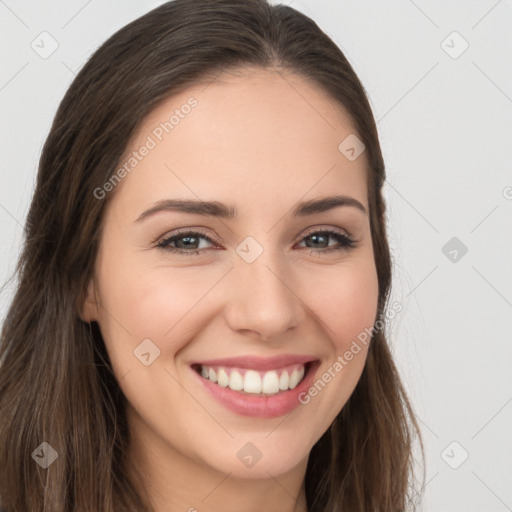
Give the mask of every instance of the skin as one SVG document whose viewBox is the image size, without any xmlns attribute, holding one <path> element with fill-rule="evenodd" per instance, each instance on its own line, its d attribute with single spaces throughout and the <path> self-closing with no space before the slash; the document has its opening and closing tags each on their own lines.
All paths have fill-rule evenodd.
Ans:
<svg viewBox="0 0 512 512">
<path fill-rule="evenodd" d="M 354 197 L 368 209 L 365 153 L 351 162 L 337 149 L 340 142 L 355 131 L 346 112 L 313 83 L 289 72 L 248 68 L 224 74 L 208 85 L 197 85 L 165 100 L 146 119 L 127 148 L 126 155 L 139 148 L 156 127 L 193 95 L 199 103 L 115 188 L 104 217 L 100 247 L 82 318 L 99 324 L 117 378 L 126 397 L 131 439 L 129 456 L 136 484 L 149 493 L 156 512 L 233 510 L 283 512 L 306 510 L 304 480 L 309 453 L 352 394 L 366 362 L 366 346 L 312 400 L 286 416 L 266 419 L 240 415 L 225 408 L 207 392 L 189 366 L 193 361 L 245 355 L 267 357 L 287 353 L 314 355 L 321 363 L 317 378 L 330 368 L 365 328 L 371 328 L 376 319 L 378 287 L 368 215 L 353 207 L 343 207 L 297 219 L 289 214 L 297 202 L 338 194 Z M 239 217 L 229 220 L 175 212 L 161 212 L 136 223 L 138 216 L 157 201 L 168 198 L 215 200 L 237 206 Z M 181 228 L 202 229 L 213 242 L 200 238 L 200 256 L 176 255 L 154 245 Z M 330 228 L 348 234 L 357 242 L 354 248 L 321 254 L 339 241 L 331 237 L 306 247 L 311 228 Z M 132 353 L 148 337 L 160 349 L 160 356 L 146 367 Z M 264 249 L 252 264 L 240 257 L 235 248 L 249 235 Z M 261 451 L 263 457 L 249 469 L 235 455 L 249 441 Z"/>
</svg>

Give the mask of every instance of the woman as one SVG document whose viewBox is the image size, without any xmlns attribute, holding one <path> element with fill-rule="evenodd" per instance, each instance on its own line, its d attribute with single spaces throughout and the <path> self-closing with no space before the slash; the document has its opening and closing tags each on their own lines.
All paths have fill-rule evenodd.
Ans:
<svg viewBox="0 0 512 512">
<path fill-rule="evenodd" d="M 392 277 L 382 194 L 385 172 L 374 119 L 362 85 L 342 53 L 312 20 L 287 6 L 271 6 L 263 0 L 176 0 L 163 5 L 121 29 L 96 51 L 71 85 L 58 110 L 42 154 L 35 191 L 26 224 L 26 239 L 18 267 L 19 285 L 2 330 L 0 386 L 0 454 L 4 469 L 0 477 L 0 503 L 5 512 L 230 510 L 259 511 L 399 511 L 414 508 L 412 444 L 419 430 L 386 343 L 384 322 L 401 305 L 386 306 Z"/>
</svg>

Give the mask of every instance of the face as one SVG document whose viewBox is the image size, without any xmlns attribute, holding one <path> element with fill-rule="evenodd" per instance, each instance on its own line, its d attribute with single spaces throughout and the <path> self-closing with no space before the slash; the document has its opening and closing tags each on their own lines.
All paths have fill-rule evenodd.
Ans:
<svg viewBox="0 0 512 512">
<path fill-rule="evenodd" d="M 82 319 L 98 322 L 116 376 L 129 404 L 127 413 L 135 444 L 154 457 L 178 458 L 186 464 L 205 467 L 246 479 L 280 475 L 306 463 L 310 451 L 343 407 L 358 382 L 366 360 L 367 346 L 360 343 L 358 352 L 353 348 L 359 334 L 372 327 L 376 319 L 378 290 L 368 213 L 365 152 L 353 160 L 340 151 L 339 144 L 355 132 L 348 114 L 318 88 L 301 77 L 262 70 L 224 74 L 208 85 L 194 86 L 164 101 L 147 117 L 127 149 L 119 182 L 104 185 L 111 200 L 105 213 L 100 247 Z M 313 202 L 333 196 L 344 196 L 346 200 L 310 209 Z"/>
</svg>

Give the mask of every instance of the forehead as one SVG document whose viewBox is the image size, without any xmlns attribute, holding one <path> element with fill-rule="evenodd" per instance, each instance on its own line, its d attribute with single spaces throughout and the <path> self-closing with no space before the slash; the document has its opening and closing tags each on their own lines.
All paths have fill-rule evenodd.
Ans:
<svg viewBox="0 0 512 512">
<path fill-rule="evenodd" d="M 285 201 L 288 206 L 299 200 L 335 193 L 351 195 L 367 206 L 366 189 L 366 154 L 351 162 L 339 149 L 340 143 L 356 131 L 345 109 L 309 80 L 286 71 L 247 69 L 222 74 L 212 81 L 195 85 L 166 99 L 146 117 L 128 146 L 120 166 L 129 162 L 128 171 L 116 191 L 127 205 L 142 205 L 166 197 L 187 197 L 206 200 L 214 199 L 240 205 L 239 209 L 275 208 L 277 203 Z"/>
</svg>

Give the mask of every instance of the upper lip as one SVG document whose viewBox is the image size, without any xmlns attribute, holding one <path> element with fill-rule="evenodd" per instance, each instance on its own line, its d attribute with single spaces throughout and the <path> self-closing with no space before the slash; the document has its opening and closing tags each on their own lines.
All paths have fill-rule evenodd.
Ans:
<svg viewBox="0 0 512 512">
<path fill-rule="evenodd" d="M 228 358 L 224 358 L 201 361 L 193 363 L 205 366 L 212 366 L 235 367 L 264 371 L 268 370 L 277 369 L 295 364 L 303 364 L 317 360 L 316 357 L 308 355 L 299 355 L 285 354 L 267 358 L 251 356 L 243 356 Z"/>
</svg>

